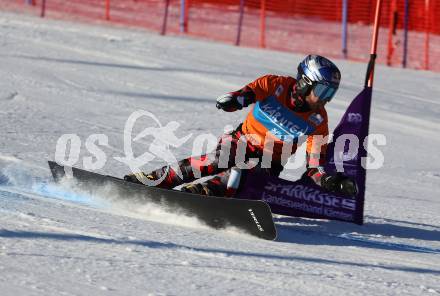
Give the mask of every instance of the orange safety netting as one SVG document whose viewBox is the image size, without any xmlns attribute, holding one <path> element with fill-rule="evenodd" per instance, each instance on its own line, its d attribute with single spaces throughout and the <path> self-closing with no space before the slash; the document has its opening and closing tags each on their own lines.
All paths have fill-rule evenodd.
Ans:
<svg viewBox="0 0 440 296">
<path fill-rule="evenodd" d="M 104 22 L 147 28 L 161 33 L 174 34 L 187 34 L 246 46 L 267 48 L 307 54 L 314 53 L 333 57 L 364 61 L 369 59 L 371 36 L 376 0 L 188 0 L 184 1 L 178 0 L 45 0 L 45 16 L 53 18 L 74 19 L 85 21 Z M 383 2 L 378 48 L 378 62 L 394 66 L 404 66 L 417 69 L 425 69 L 440 71 L 440 0 L 390 0 Z M 43 0 L 0 0 L 0 9 L 20 11 L 40 15 Z M 343 25 L 343 4 L 347 2 L 347 26 Z M 409 5 L 407 17 L 407 32 L 405 36 L 405 2 Z"/>
</svg>

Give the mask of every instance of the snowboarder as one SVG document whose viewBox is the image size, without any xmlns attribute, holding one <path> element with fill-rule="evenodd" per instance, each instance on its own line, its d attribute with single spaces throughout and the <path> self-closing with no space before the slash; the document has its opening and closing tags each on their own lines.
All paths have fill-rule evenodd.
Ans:
<svg viewBox="0 0 440 296">
<path fill-rule="evenodd" d="M 325 57 L 309 54 L 298 66 L 297 79 L 287 76 L 267 75 L 259 78 L 237 91 L 228 93 L 217 98 L 216 107 L 230 113 L 255 103 L 244 121 L 233 132 L 225 134 L 220 138 L 215 152 L 197 157 L 190 157 L 177 162 L 182 174 L 178 174 L 169 165 L 149 173 L 141 173 L 126 175 L 124 180 L 139 183 L 144 178 L 151 180 L 164 179 L 157 187 L 172 188 L 187 183 L 182 187 L 183 191 L 205 195 L 226 196 L 228 182 L 231 175 L 231 168 L 237 167 L 236 159 L 244 140 L 245 150 L 244 160 L 258 160 L 258 164 L 251 169 L 262 170 L 270 175 L 279 176 L 289 156 L 295 153 L 301 137 L 306 137 L 307 143 L 307 168 L 303 176 L 329 191 L 354 196 L 357 192 L 356 185 L 353 180 L 341 174 L 329 175 L 324 170 L 328 131 L 328 121 L 325 106 L 334 96 L 339 86 L 341 75 L 336 65 Z M 209 180 L 197 183 L 190 183 L 203 176 L 215 176 Z M 270 155 L 269 166 L 266 162 Z M 225 146 L 227 158 L 225 162 Z"/>
</svg>

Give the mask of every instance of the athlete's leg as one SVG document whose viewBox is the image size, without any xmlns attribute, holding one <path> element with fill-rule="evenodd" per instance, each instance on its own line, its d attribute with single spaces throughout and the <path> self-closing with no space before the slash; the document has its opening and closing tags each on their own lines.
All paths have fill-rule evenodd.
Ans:
<svg viewBox="0 0 440 296">
<path fill-rule="evenodd" d="M 190 183 L 182 187 L 181 191 L 197 194 L 204 195 L 222 197 L 226 196 L 228 179 L 230 174 L 230 170 L 220 173 L 209 179 L 205 181 L 198 183 Z"/>
<path fill-rule="evenodd" d="M 191 182 L 199 178 L 217 174 L 227 170 L 235 164 L 235 158 L 237 146 L 237 143 L 241 134 L 237 130 L 230 134 L 224 134 L 220 139 L 214 152 L 196 157 L 189 157 L 180 161 L 176 164 L 171 166 L 165 166 L 149 173 L 143 173 L 131 174 L 124 176 L 124 180 L 136 183 L 144 183 L 141 181 L 146 179 L 150 181 L 154 181 L 164 179 L 157 185 L 157 187 L 170 189 L 183 184 Z M 181 173 L 181 177 L 176 172 L 172 167 L 178 167 Z"/>
</svg>

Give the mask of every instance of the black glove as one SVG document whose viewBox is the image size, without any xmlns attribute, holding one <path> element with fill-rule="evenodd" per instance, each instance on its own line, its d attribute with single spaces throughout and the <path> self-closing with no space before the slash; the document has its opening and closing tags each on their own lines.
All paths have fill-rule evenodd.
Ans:
<svg viewBox="0 0 440 296">
<path fill-rule="evenodd" d="M 223 110 L 227 112 L 232 112 L 237 110 L 241 110 L 243 107 L 247 107 L 251 104 L 256 102 L 256 96 L 253 90 L 250 87 L 246 86 L 239 90 L 228 93 L 217 98 L 216 108 Z"/>
<path fill-rule="evenodd" d="M 306 171 L 302 174 L 302 175 L 300 179 L 301 179 L 303 183 L 308 184 L 316 184 L 314 180 L 309 176 L 309 174 L 308 170 Z"/>
<path fill-rule="evenodd" d="M 232 112 L 237 110 L 241 110 L 243 106 L 238 102 L 237 97 L 234 93 L 228 93 L 217 98 L 217 100 L 216 107 L 223 110 L 227 112 Z"/>
<path fill-rule="evenodd" d="M 321 187 L 330 192 L 338 193 L 343 195 L 355 197 L 358 194 L 357 186 L 354 180 L 346 176 L 341 173 L 337 173 L 336 175 L 326 175 L 322 176 L 321 181 Z"/>
</svg>

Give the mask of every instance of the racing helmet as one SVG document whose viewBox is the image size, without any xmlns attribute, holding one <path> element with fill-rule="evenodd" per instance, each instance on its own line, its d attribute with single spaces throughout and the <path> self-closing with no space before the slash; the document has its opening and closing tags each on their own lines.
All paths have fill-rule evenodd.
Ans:
<svg viewBox="0 0 440 296">
<path fill-rule="evenodd" d="M 297 90 L 298 95 L 304 98 L 312 92 L 321 100 L 329 102 L 333 98 L 339 86 L 341 75 L 340 71 L 336 65 L 328 59 L 322 56 L 316 55 L 309 55 L 298 65 L 297 82 Z"/>
</svg>

